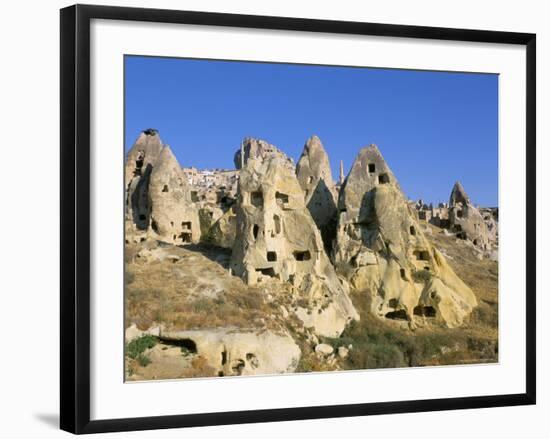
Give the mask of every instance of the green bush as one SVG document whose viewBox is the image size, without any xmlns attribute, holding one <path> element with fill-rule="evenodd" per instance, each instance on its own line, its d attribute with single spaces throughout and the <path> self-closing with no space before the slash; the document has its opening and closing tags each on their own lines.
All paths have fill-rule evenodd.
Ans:
<svg viewBox="0 0 550 439">
<path fill-rule="evenodd" d="M 140 337 L 133 340 L 126 345 L 126 353 L 130 358 L 139 360 L 140 356 L 147 358 L 142 355 L 146 350 L 151 348 L 155 346 L 158 341 L 156 337 L 149 335 L 144 335 Z M 150 362 L 148 358 L 146 359 Z"/>
<path fill-rule="evenodd" d="M 140 366 L 145 367 L 151 363 L 152 362 L 150 358 L 143 354 L 139 354 L 136 359 Z"/>
</svg>

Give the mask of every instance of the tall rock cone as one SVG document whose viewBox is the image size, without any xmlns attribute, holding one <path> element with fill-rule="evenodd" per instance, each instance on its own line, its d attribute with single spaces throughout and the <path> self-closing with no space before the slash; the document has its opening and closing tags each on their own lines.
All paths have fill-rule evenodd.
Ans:
<svg viewBox="0 0 550 439">
<path fill-rule="evenodd" d="M 328 156 L 320 139 L 315 135 L 308 139 L 296 167 L 296 174 L 300 185 L 305 195 L 305 202 L 310 213 L 321 233 L 325 247 L 329 252 L 331 248 L 332 242 L 335 237 L 337 214 L 334 185 Z"/>
<path fill-rule="evenodd" d="M 158 158 L 163 147 L 158 131 L 154 129 L 148 129 L 141 132 L 139 136 L 127 155 L 125 167 L 126 209 L 125 215 L 130 229 L 134 228 L 142 231 L 146 231 L 150 222 L 150 208 L 148 194 L 149 179 L 154 165 Z"/>
<path fill-rule="evenodd" d="M 449 224 L 451 231 L 455 232 L 457 237 L 471 241 L 476 246 L 483 250 L 487 251 L 491 249 L 497 239 L 498 228 L 495 221 L 490 218 L 488 221 L 485 220 L 479 210 L 473 205 L 460 182 L 456 182 L 451 192 L 449 203 Z"/>
<path fill-rule="evenodd" d="M 454 185 L 451 192 L 449 206 L 453 206 L 459 203 L 464 204 L 471 204 L 470 199 L 466 193 L 461 183 L 458 180 Z"/>
<path fill-rule="evenodd" d="M 198 242 L 200 238 L 200 227 L 198 210 L 191 200 L 190 190 L 188 186 L 187 178 L 169 146 L 164 146 L 154 166 L 150 177 L 149 192 L 149 200 L 151 207 L 151 229 L 156 234 L 158 239 L 175 244 Z"/>
<path fill-rule="evenodd" d="M 364 291 L 371 294 L 371 311 L 379 317 L 407 322 L 410 327 L 431 323 L 437 323 L 452 327 L 459 326 L 477 304 L 474 294 L 453 271 L 439 251 L 431 245 L 424 235 L 395 177 L 374 144 L 361 150 L 340 192 L 339 203 L 339 219 L 336 244 L 333 255 L 337 271 L 345 276 L 358 291 Z"/>
<path fill-rule="evenodd" d="M 293 168 L 286 166 L 286 159 L 276 155 L 260 159 L 249 159 L 240 174 L 236 214 L 237 230 L 230 265 L 234 273 L 251 285 L 261 282 L 280 281 L 292 283 L 298 304 L 294 310 L 306 327 L 310 327 L 319 335 L 334 337 L 340 335 L 348 322 L 359 317 L 349 297 L 346 283 L 340 281 L 324 250 L 320 234 L 305 204 L 303 192 L 298 182 Z"/>
</svg>

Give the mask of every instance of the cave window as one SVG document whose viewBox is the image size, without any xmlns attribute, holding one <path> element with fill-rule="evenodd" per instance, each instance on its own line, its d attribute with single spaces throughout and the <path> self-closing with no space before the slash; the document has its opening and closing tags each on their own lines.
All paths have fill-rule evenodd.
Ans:
<svg viewBox="0 0 550 439">
<path fill-rule="evenodd" d="M 477 246 L 478 245 L 478 241 L 479 240 L 475 239 L 473 240 L 473 244 Z"/>
<path fill-rule="evenodd" d="M 275 232 L 276 234 L 280 234 L 281 232 L 281 221 L 279 216 L 278 215 L 274 215 L 273 220 L 274 220 Z"/>
<path fill-rule="evenodd" d="M 386 173 L 384 173 L 379 175 L 378 180 L 380 184 L 386 184 L 390 183 L 389 175 Z"/>
<path fill-rule="evenodd" d="M 240 359 L 239 359 L 235 361 L 231 367 L 234 373 L 239 376 L 242 375 L 242 372 L 245 367 L 245 363 L 244 360 Z"/>
<path fill-rule="evenodd" d="M 283 206 L 284 207 L 289 201 L 289 196 L 286 194 L 280 192 L 276 192 L 275 197 L 276 198 L 276 202 L 279 206 Z"/>
<path fill-rule="evenodd" d="M 462 218 L 463 216 L 463 211 L 461 210 L 457 210 L 457 212 L 456 213 L 458 218 Z"/>
<path fill-rule="evenodd" d="M 263 207 L 263 194 L 261 191 L 251 192 L 251 204 L 256 207 Z"/>
<path fill-rule="evenodd" d="M 420 306 L 420 305 L 415 307 L 413 311 L 414 315 L 432 318 L 436 316 L 436 311 L 434 307 L 430 306 Z"/>
<path fill-rule="evenodd" d="M 296 261 L 307 261 L 311 259 L 311 255 L 309 251 L 305 250 L 307 251 L 295 251 L 293 254 L 294 257 Z"/>
<path fill-rule="evenodd" d="M 259 230 L 259 226 L 255 224 L 254 223 L 252 231 L 254 239 L 256 240 L 258 235 Z"/>
<path fill-rule="evenodd" d="M 376 169 L 376 167 L 374 163 L 369 163 L 368 166 L 368 172 L 370 173 L 374 173 Z"/>
<path fill-rule="evenodd" d="M 170 223 L 172 227 L 174 226 L 174 222 L 172 220 Z"/>
<path fill-rule="evenodd" d="M 277 256 L 276 252 L 272 251 L 268 251 L 267 254 L 267 261 L 269 262 L 273 262 L 277 261 Z"/>
<path fill-rule="evenodd" d="M 168 190 L 168 186 L 166 185 L 165 184 L 162 190 L 162 192 L 166 193 L 170 190 Z"/>
<path fill-rule="evenodd" d="M 194 202 L 198 202 L 199 200 L 197 191 L 191 191 L 191 201 Z"/>
<path fill-rule="evenodd" d="M 156 221 L 154 219 L 151 223 L 151 227 L 154 232 L 159 233 L 158 225 Z"/>
<path fill-rule="evenodd" d="M 429 252 L 424 250 L 418 250 L 414 251 L 414 256 L 415 256 L 417 260 L 426 261 L 430 260 L 429 259 Z"/>
<path fill-rule="evenodd" d="M 273 268 L 271 267 L 269 268 L 264 268 L 256 269 L 256 272 L 258 272 L 262 274 L 263 275 L 271 277 L 277 277 L 275 272 Z"/>
<path fill-rule="evenodd" d="M 142 214 L 139 215 L 139 220 L 146 220 L 146 215 Z"/>
<path fill-rule="evenodd" d="M 134 176 L 141 176 L 142 174 L 142 169 L 144 162 L 144 152 L 142 151 L 141 150 L 138 154 L 138 156 L 135 163 Z"/>
<path fill-rule="evenodd" d="M 408 320 L 407 316 L 406 311 L 402 309 L 403 310 L 399 310 L 386 313 L 385 317 L 389 319 L 396 320 Z"/>
<path fill-rule="evenodd" d="M 419 211 L 418 214 L 420 220 L 426 220 L 426 212 L 424 211 Z"/>
<path fill-rule="evenodd" d="M 197 353 L 197 347 L 195 342 L 191 339 L 182 339 L 178 340 L 174 340 L 170 341 L 170 345 L 175 345 L 181 348 L 181 350 L 187 353 Z"/>
<path fill-rule="evenodd" d="M 388 303 L 389 305 L 389 307 L 393 308 L 397 308 L 398 304 L 398 302 L 396 298 L 391 298 L 393 299 L 390 299 Z"/>
<path fill-rule="evenodd" d="M 410 234 L 414 236 L 416 235 L 416 232 L 415 227 L 411 225 L 410 228 Z"/>
<path fill-rule="evenodd" d="M 182 222 L 181 225 L 183 229 L 190 230 L 192 229 L 192 223 L 190 222 Z"/>
<path fill-rule="evenodd" d="M 406 281 L 407 280 L 406 277 L 406 273 L 404 268 L 401 268 L 400 271 L 401 278 Z"/>
<path fill-rule="evenodd" d="M 191 233 L 186 232 L 182 232 L 179 236 L 181 238 L 182 242 L 186 243 L 190 243 L 192 241 L 192 237 Z"/>
<path fill-rule="evenodd" d="M 308 179 L 308 184 L 311 184 L 313 181 L 313 176 L 309 176 Z"/>
</svg>

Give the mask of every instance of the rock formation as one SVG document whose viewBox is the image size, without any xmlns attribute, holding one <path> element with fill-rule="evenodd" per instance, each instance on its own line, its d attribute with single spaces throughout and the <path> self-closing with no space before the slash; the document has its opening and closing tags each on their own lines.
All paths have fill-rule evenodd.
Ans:
<svg viewBox="0 0 550 439">
<path fill-rule="evenodd" d="M 178 341 L 186 341 L 195 346 L 196 353 L 206 359 L 209 365 L 217 370 L 218 376 L 253 375 L 278 374 L 295 372 L 301 353 L 300 349 L 289 334 L 280 334 L 270 331 L 218 329 L 220 330 L 162 331 L 161 338 L 165 340 Z"/>
<path fill-rule="evenodd" d="M 490 250 L 497 237 L 497 232 L 498 228 L 493 218 L 489 216 L 486 221 L 479 210 L 473 205 L 460 182 L 456 182 L 451 192 L 449 204 L 449 227 L 459 238 L 468 240 L 478 247 L 483 250 Z"/>
<path fill-rule="evenodd" d="M 198 242 L 200 235 L 200 227 L 197 207 L 192 203 L 186 176 L 169 146 L 163 144 L 157 131 L 153 129 L 149 129 L 142 132 L 128 154 L 125 169 L 126 193 L 126 231 L 127 239 L 145 239 L 149 237 L 176 244 Z"/>
<path fill-rule="evenodd" d="M 200 228 L 198 211 L 191 201 L 190 193 L 186 177 L 179 164 L 169 147 L 165 146 L 162 150 L 151 174 L 149 189 L 149 195 L 151 206 L 151 228 L 161 240 L 177 244 L 198 242 L 200 238 Z"/>
<path fill-rule="evenodd" d="M 213 244 L 220 247 L 232 249 L 234 245 L 236 236 L 237 223 L 235 211 L 234 207 L 232 207 L 219 218 L 210 228 L 208 236 L 208 241 Z"/>
<path fill-rule="evenodd" d="M 153 129 L 147 129 L 141 133 L 133 146 L 128 152 L 125 167 L 126 209 L 126 220 L 130 221 L 134 224 L 136 229 L 144 231 L 148 228 L 150 221 L 150 209 L 148 193 L 149 180 L 154 164 L 157 160 L 163 147 L 163 145 L 157 130 Z"/>
<path fill-rule="evenodd" d="M 295 167 L 292 159 L 287 157 L 281 150 L 261 139 L 249 138 L 245 138 L 242 142 L 239 150 L 237 150 L 234 156 L 234 162 L 236 169 L 240 169 L 245 166 L 249 159 L 254 158 L 259 159 L 263 159 L 267 157 L 276 156 L 281 158 L 283 163 L 287 166 Z"/>
<path fill-rule="evenodd" d="M 296 167 L 296 174 L 301 187 L 304 192 L 306 205 L 314 221 L 321 233 L 325 247 L 329 252 L 335 235 L 337 214 L 334 185 L 328 156 L 320 140 L 317 136 L 313 136 L 306 142 L 301 156 Z"/>
<path fill-rule="evenodd" d="M 268 281 L 272 278 L 291 283 L 302 305 L 296 307 L 294 311 L 307 327 L 313 328 L 318 335 L 338 336 L 349 321 L 359 317 L 348 296 L 347 285 L 340 281 L 324 250 L 321 236 L 304 202 L 304 194 L 298 182 L 293 168 L 288 166 L 285 158 L 271 155 L 260 159 L 249 159 L 240 173 L 238 200 L 236 207 L 237 230 L 230 265 L 234 273 L 250 284 Z"/>
<path fill-rule="evenodd" d="M 371 295 L 371 311 L 381 318 L 406 321 L 411 327 L 429 322 L 439 322 L 451 327 L 459 326 L 477 304 L 474 294 L 451 269 L 440 252 L 432 246 L 425 237 L 407 200 L 401 191 L 398 182 L 374 144 L 361 150 L 340 191 L 338 204 L 339 218 L 336 244 L 333 255 L 337 271 L 345 276 L 358 291 L 368 291 Z"/>
</svg>

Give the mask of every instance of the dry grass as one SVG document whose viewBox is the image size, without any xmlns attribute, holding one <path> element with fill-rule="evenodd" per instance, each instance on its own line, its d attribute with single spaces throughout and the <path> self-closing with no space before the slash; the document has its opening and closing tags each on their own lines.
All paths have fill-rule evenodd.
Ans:
<svg viewBox="0 0 550 439">
<path fill-rule="evenodd" d="M 226 267 L 226 263 L 229 256 L 226 250 L 203 245 L 190 248 L 175 247 L 164 249 L 165 253 L 179 257 L 179 261 L 168 260 L 144 260 L 134 257 L 135 263 L 126 263 L 126 326 L 134 323 L 141 329 L 146 329 L 155 324 L 163 324 L 165 328 L 181 330 L 188 329 L 224 327 L 251 328 L 277 328 L 281 326 L 279 320 L 268 317 L 279 312 L 279 304 L 266 301 L 268 294 L 282 299 L 290 294 L 281 294 L 282 284 L 278 283 L 260 285 L 252 287 L 246 285 L 238 277 L 230 275 Z"/>
</svg>

